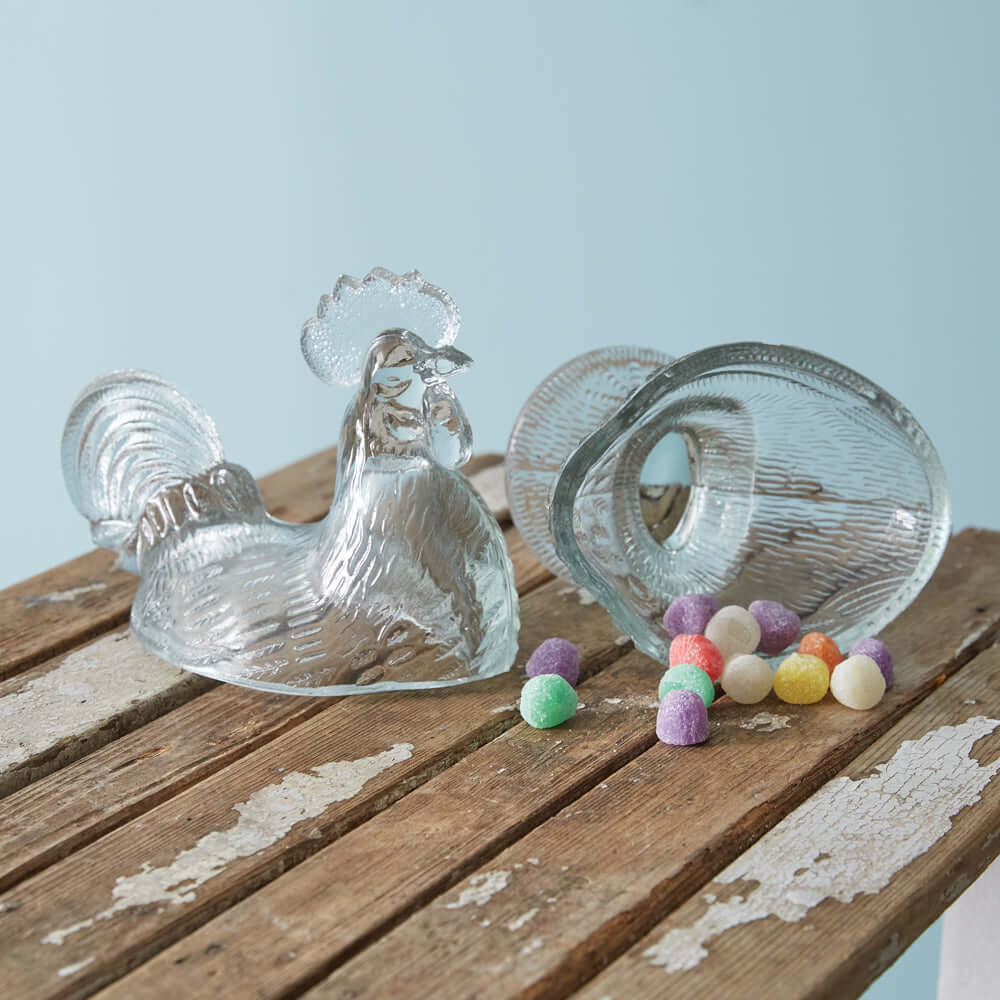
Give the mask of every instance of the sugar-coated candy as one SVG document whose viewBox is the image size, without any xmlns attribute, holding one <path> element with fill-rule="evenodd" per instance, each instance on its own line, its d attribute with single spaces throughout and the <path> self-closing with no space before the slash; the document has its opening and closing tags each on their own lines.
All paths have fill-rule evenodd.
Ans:
<svg viewBox="0 0 1000 1000">
<path fill-rule="evenodd" d="M 675 689 L 667 693 L 662 700 L 657 714 L 656 729 L 657 736 L 662 742 L 673 745 L 692 745 L 705 742 L 709 736 L 709 727 L 707 709 L 703 700 L 697 693 L 684 689 Z"/>
<path fill-rule="evenodd" d="M 669 665 L 690 664 L 702 669 L 713 682 L 720 677 L 724 663 L 722 655 L 719 650 L 711 640 L 702 635 L 678 635 L 672 640 L 669 650 Z"/>
<path fill-rule="evenodd" d="M 802 653 L 794 653 L 781 662 L 773 678 L 773 685 L 775 693 L 780 700 L 792 704 L 810 704 L 820 701 L 825 695 L 829 687 L 830 679 L 830 670 L 825 661 L 814 655 Z"/>
<path fill-rule="evenodd" d="M 773 673 L 767 662 L 759 656 L 752 654 L 740 654 L 730 659 L 725 665 L 720 681 L 722 689 L 733 700 L 741 704 L 754 704 L 764 699 L 772 689 Z"/>
<path fill-rule="evenodd" d="M 756 650 L 761 638 L 761 628 L 754 616 L 747 609 L 734 605 L 730 605 L 719 610 L 707 624 L 704 635 L 715 644 L 725 661 L 736 655 L 752 653 Z"/>
<path fill-rule="evenodd" d="M 668 691 L 681 689 L 693 691 L 701 697 L 707 707 L 711 705 L 715 696 L 714 684 L 705 671 L 699 667 L 691 664 L 682 663 L 671 667 L 665 672 L 659 684 L 658 691 L 658 697 L 662 701 Z"/>
<path fill-rule="evenodd" d="M 894 681 L 894 665 L 892 656 L 886 644 L 877 638 L 863 638 L 854 644 L 849 651 L 849 656 L 862 655 L 871 657 L 879 667 L 885 681 L 886 689 L 892 688 Z"/>
<path fill-rule="evenodd" d="M 750 604 L 748 610 L 760 627 L 760 640 L 757 648 L 758 652 L 768 655 L 780 653 L 793 643 L 801 627 L 801 620 L 797 614 L 777 601 L 757 600 Z"/>
<path fill-rule="evenodd" d="M 522 717 L 530 726 L 541 729 L 554 727 L 566 721 L 575 714 L 578 702 L 576 691 L 564 678 L 557 674 L 540 674 L 528 679 L 523 686 L 519 706 Z"/>
<path fill-rule="evenodd" d="M 526 665 L 526 675 L 530 677 L 546 674 L 553 674 L 561 676 L 571 685 L 575 687 L 579 679 L 579 654 L 575 645 L 568 640 L 561 638 L 550 638 L 543 641 L 532 653 Z"/>
<path fill-rule="evenodd" d="M 834 640 L 824 633 L 812 632 L 804 636 L 800 642 L 797 652 L 817 657 L 825 662 L 830 672 L 844 659 L 843 655 Z"/>
<path fill-rule="evenodd" d="M 886 689 L 885 679 L 878 664 L 872 657 L 862 654 L 856 654 L 848 657 L 835 667 L 830 679 L 830 690 L 836 700 L 847 707 L 858 710 L 869 710 L 880 702 Z"/>
<path fill-rule="evenodd" d="M 664 627 L 671 638 L 684 634 L 703 635 L 707 623 L 719 609 L 718 602 L 713 596 L 705 594 L 685 594 L 674 599 L 670 604 L 664 616 Z"/>
</svg>

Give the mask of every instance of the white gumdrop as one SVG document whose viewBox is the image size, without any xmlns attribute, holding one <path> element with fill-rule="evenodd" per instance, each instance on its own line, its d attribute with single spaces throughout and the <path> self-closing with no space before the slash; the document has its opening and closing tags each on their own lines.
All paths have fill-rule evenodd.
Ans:
<svg viewBox="0 0 1000 1000">
<path fill-rule="evenodd" d="M 772 689 L 773 681 L 773 673 L 767 662 L 760 657 L 752 654 L 738 654 L 727 662 L 720 679 L 720 684 L 724 692 L 735 701 L 741 704 L 755 704 L 764 699 Z"/>
<path fill-rule="evenodd" d="M 868 656 L 859 654 L 847 658 L 836 666 L 830 679 L 830 690 L 836 700 L 847 707 L 858 710 L 869 710 L 880 702 L 884 694 L 886 686 L 884 677 L 875 660 Z"/>
<path fill-rule="evenodd" d="M 732 604 L 721 609 L 711 618 L 706 627 L 704 635 L 718 648 L 725 662 L 737 655 L 753 653 L 759 645 L 761 636 L 760 625 L 750 612 L 744 608 Z"/>
</svg>

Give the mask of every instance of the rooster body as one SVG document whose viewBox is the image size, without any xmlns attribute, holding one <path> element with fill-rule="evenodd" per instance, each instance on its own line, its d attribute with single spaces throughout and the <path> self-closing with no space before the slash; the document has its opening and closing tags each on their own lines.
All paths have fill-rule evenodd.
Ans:
<svg viewBox="0 0 1000 1000">
<path fill-rule="evenodd" d="M 379 334 L 367 353 L 359 392 L 347 412 L 340 437 L 336 491 L 328 516 L 313 524 L 289 524 L 268 516 L 255 481 L 244 468 L 225 462 L 213 423 L 199 408 L 161 380 L 141 372 L 116 372 L 88 386 L 73 409 L 64 435 L 64 463 L 72 497 L 91 522 L 95 541 L 119 552 L 122 563 L 142 577 L 130 616 L 134 631 L 152 651 L 179 666 L 223 680 L 282 692 L 319 695 L 444 686 L 508 670 L 515 656 L 518 619 L 513 574 L 502 533 L 487 506 L 456 467 L 468 459 L 471 442 L 467 420 L 445 380 L 470 362 L 454 348 L 432 349 L 411 331 L 396 328 Z"/>
</svg>

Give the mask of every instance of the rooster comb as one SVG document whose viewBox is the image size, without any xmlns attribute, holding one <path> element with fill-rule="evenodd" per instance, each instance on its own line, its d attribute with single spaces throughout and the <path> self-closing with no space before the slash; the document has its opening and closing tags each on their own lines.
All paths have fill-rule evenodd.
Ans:
<svg viewBox="0 0 1000 1000">
<path fill-rule="evenodd" d="M 316 314 L 304 324 L 301 337 L 302 352 L 311 370 L 324 382 L 351 387 L 360 383 L 365 359 L 372 340 L 385 330 L 401 328 L 411 331 L 433 346 L 441 347 L 453 344 L 460 326 L 459 310 L 449 295 L 441 289 L 428 283 L 416 269 L 400 275 L 383 268 L 373 268 L 362 280 L 341 274 L 332 292 L 321 297 Z"/>
</svg>

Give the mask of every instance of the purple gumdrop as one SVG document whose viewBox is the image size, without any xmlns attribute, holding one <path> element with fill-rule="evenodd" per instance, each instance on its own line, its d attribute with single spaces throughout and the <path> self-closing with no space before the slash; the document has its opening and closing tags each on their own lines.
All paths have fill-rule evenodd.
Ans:
<svg viewBox="0 0 1000 1000">
<path fill-rule="evenodd" d="M 676 597 L 670 604 L 664 616 L 664 626 L 671 638 L 681 635 L 702 635 L 709 621 L 719 609 L 718 601 L 713 596 L 705 594 L 687 594 Z"/>
<path fill-rule="evenodd" d="M 861 639 L 852 646 L 849 652 L 849 656 L 860 655 L 868 656 L 875 661 L 884 677 L 887 689 L 892 687 L 894 680 L 894 668 L 892 655 L 885 643 L 878 639 L 869 637 Z"/>
<path fill-rule="evenodd" d="M 532 677 L 544 674 L 557 674 L 575 688 L 579 680 L 579 654 L 575 644 L 563 638 L 549 638 L 541 643 L 530 656 L 526 666 L 526 676 Z"/>
<path fill-rule="evenodd" d="M 662 742 L 672 745 L 692 745 L 705 742 L 709 737 L 708 712 L 702 697 L 693 691 L 685 689 L 675 689 L 667 692 L 660 705 L 657 716 L 656 727 L 657 736 Z"/>
<path fill-rule="evenodd" d="M 766 655 L 773 655 L 781 652 L 794 642 L 800 632 L 801 622 L 799 616 L 779 602 L 766 600 L 757 600 L 750 604 L 748 610 L 760 626 L 761 636 L 757 651 Z"/>
</svg>

